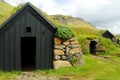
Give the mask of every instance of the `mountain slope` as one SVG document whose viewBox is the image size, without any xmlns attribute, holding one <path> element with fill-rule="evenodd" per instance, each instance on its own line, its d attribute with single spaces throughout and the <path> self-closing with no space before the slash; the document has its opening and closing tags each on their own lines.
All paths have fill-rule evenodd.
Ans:
<svg viewBox="0 0 120 80">
<path fill-rule="evenodd" d="M 4 0 L 0 0 L 0 2 L 4 2 Z"/>
<path fill-rule="evenodd" d="M 95 30 L 96 28 L 92 25 L 89 23 L 85 21 L 81 18 L 69 16 L 61 15 L 50 15 L 51 18 L 57 22 L 61 24 L 67 25 L 71 27 L 71 26 L 78 27 L 85 27 L 90 28 Z"/>
<path fill-rule="evenodd" d="M 72 29 L 73 32 L 74 30 L 74 33 L 78 34 L 78 33 L 82 35 L 96 35 L 98 31 L 98 29 L 96 27 L 89 23 L 85 21 L 81 18 L 74 17 L 70 16 L 60 15 L 50 15 L 50 18 L 61 25 L 65 25 Z"/>
</svg>

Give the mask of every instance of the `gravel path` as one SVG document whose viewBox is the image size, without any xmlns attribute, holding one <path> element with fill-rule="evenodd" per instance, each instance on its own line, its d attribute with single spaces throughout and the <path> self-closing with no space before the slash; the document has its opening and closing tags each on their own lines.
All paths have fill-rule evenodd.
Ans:
<svg viewBox="0 0 120 80">
<path fill-rule="evenodd" d="M 23 74 L 19 76 L 17 76 L 13 79 L 16 80 L 60 80 L 55 76 L 45 76 L 36 74 L 33 72 L 23 72 Z"/>
<path fill-rule="evenodd" d="M 23 72 L 21 75 L 17 76 L 13 79 L 10 80 L 71 80 L 68 78 L 59 78 L 55 76 L 49 76 L 37 74 L 33 72 Z"/>
</svg>

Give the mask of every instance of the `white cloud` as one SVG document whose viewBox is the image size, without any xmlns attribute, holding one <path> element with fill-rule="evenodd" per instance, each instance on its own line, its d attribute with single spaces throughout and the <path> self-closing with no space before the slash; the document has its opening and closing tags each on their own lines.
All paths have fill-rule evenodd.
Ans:
<svg viewBox="0 0 120 80">
<path fill-rule="evenodd" d="M 30 2 L 41 9 L 49 14 L 66 14 L 64 11 L 58 8 L 57 7 L 55 2 L 53 1 L 55 0 L 4 0 L 7 1 L 9 3 L 10 3 L 14 6 L 16 6 L 21 3 L 26 2 Z"/>
<path fill-rule="evenodd" d="M 14 6 L 16 6 L 21 3 L 25 1 L 23 0 L 3 0 Z"/>
<path fill-rule="evenodd" d="M 114 25 L 114 26 L 108 28 L 108 30 L 109 30 L 113 33 L 115 34 L 116 33 L 120 34 L 120 27 L 118 25 Z"/>
<path fill-rule="evenodd" d="M 82 4 L 81 2 L 79 6 L 77 9 L 76 16 L 81 16 L 87 19 L 88 17 L 90 19 L 94 19 L 94 17 L 97 18 L 99 17 L 99 13 L 101 15 L 108 12 L 112 4 L 113 3 L 109 0 L 82 0 Z"/>
<path fill-rule="evenodd" d="M 57 7 L 55 2 L 54 4 L 54 0 L 43 0 L 40 2 L 43 6 L 42 5 L 42 10 L 43 10 L 48 13 L 51 14 L 65 14 L 65 12 L 58 8 Z"/>
<path fill-rule="evenodd" d="M 10 3 L 15 6 L 22 2 L 28 2 L 28 1 L 30 2 L 41 9 L 49 14 L 59 14 L 70 15 L 74 16 L 81 17 L 87 21 L 100 28 L 101 29 L 108 29 L 114 33 L 120 33 L 119 30 L 120 30 L 119 25 L 120 27 L 120 23 L 117 22 L 120 22 L 120 0 L 73 0 L 75 1 L 71 0 L 60 0 L 62 1 L 54 0 L 4 0 L 7 1 L 9 3 Z M 114 21 L 114 25 L 113 23 Z"/>
<path fill-rule="evenodd" d="M 113 33 L 115 34 L 117 34 L 115 33 L 120 34 L 120 21 L 116 21 L 114 22 L 110 22 L 104 23 L 96 24 L 97 28 L 102 29 L 108 30 Z"/>
</svg>

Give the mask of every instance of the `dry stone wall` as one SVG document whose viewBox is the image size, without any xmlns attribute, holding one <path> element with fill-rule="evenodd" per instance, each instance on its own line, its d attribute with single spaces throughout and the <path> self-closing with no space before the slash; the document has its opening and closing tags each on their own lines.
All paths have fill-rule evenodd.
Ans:
<svg viewBox="0 0 120 80">
<path fill-rule="evenodd" d="M 60 39 L 55 37 L 54 40 L 54 65 L 53 63 L 54 67 L 55 68 L 66 67 L 70 66 L 79 65 L 83 64 L 82 54 L 81 49 L 78 42 L 75 38 L 72 38 L 68 40 L 64 41 Z"/>
</svg>

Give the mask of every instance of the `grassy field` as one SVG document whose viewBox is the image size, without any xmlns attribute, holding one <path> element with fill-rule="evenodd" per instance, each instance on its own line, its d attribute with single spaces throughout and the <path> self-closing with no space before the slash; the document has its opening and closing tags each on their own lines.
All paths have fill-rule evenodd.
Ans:
<svg viewBox="0 0 120 80">
<path fill-rule="evenodd" d="M 84 55 L 85 63 L 85 64 L 81 66 L 77 66 L 66 68 L 59 69 L 55 70 L 51 70 L 40 72 L 42 71 L 35 71 L 38 73 L 44 73 L 48 75 L 52 75 L 65 78 L 70 78 L 72 80 L 120 80 L 120 67 L 119 69 L 120 65 L 120 58 L 115 56 L 105 56 L 104 54 L 104 57 L 87 55 L 88 56 Z"/>
<path fill-rule="evenodd" d="M 39 74 L 43 74 L 49 76 L 57 76 L 59 78 L 69 78 L 71 80 L 120 80 L 120 56 L 117 54 L 113 55 L 106 55 L 102 56 L 104 55 L 99 56 L 87 55 L 83 55 L 85 63 L 84 61 L 84 64 L 81 66 L 76 66 L 65 68 L 58 69 L 52 70 L 46 70 L 40 71 L 42 70 L 36 70 L 35 73 Z M 8 80 L 16 76 L 21 74 L 23 72 L 9 72 L 3 73 L 5 72 L 0 71 L 0 80 Z"/>
<path fill-rule="evenodd" d="M 10 72 L 6 72 L 0 71 L 0 80 L 9 80 L 15 77 L 16 76 L 21 74 L 21 72 L 17 71 Z"/>
</svg>

